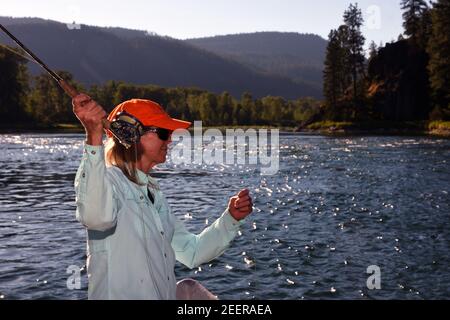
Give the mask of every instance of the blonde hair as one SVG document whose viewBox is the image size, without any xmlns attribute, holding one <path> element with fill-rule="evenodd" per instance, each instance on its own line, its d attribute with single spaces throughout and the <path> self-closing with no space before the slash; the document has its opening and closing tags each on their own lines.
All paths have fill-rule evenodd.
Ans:
<svg viewBox="0 0 450 320">
<path fill-rule="evenodd" d="M 137 173 L 136 163 L 140 158 L 142 154 L 142 150 L 139 143 L 133 145 L 127 149 L 114 137 L 107 139 L 105 150 L 105 156 L 106 164 L 110 166 L 114 166 L 119 168 L 128 179 L 138 185 L 146 185 L 139 180 Z"/>
</svg>

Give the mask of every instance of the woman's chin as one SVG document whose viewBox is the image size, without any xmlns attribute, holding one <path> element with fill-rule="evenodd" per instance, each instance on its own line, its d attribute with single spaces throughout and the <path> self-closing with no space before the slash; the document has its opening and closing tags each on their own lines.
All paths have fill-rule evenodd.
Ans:
<svg viewBox="0 0 450 320">
<path fill-rule="evenodd" d="M 165 153 L 161 158 L 161 162 L 159 163 L 162 163 L 166 162 L 167 158 L 167 153 Z"/>
</svg>

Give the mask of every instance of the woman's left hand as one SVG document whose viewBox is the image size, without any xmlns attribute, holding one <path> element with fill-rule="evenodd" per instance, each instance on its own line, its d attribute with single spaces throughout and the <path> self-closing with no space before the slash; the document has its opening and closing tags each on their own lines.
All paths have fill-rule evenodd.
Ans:
<svg viewBox="0 0 450 320">
<path fill-rule="evenodd" d="M 245 218 L 252 212 L 253 208 L 253 204 L 248 189 L 242 189 L 237 195 L 229 199 L 228 209 L 230 213 L 235 220 L 239 221 Z"/>
</svg>

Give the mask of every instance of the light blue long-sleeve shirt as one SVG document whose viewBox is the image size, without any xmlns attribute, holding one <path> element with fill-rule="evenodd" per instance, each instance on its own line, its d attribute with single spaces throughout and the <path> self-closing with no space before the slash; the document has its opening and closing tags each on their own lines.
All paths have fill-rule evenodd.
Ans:
<svg viewBox="0 0 450 320">
<path fill-rule="evenodd" d="M 92 146 L 85 144 L 83 157 L 75 178 L 76 204 L 77 204 L 76 217 L 87 229 L 88 238 L 87 247 L 88 299 L 176 299 L 176 281 L 174 270 L 176 259 L 191 269 L 218 257 L 229 245 L 236 235 L 242 222 L 236 221 L 227 210 L 211 225 L 198 235 L 188 232 L 183 224 L 172 212 L 156 180 L 138 170 L 138 177 L 144 185 L 140 186 L 128 180 L 119 168 L 113 166 L 107 167 L 105 163 L 103 146 Z M 148 197 L 147 186 L 154 196 L 154 205 Z"/>
</svg>

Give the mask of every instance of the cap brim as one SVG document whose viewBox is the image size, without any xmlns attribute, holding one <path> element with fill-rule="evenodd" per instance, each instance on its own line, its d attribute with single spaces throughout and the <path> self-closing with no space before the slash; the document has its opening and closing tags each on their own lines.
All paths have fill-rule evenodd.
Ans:
<svg viewBox="0 0 450 320">
<path fill-rule="evenodd" d="M 178 129 L 186 129 L 190 127 L 192 123 L 190 122 L 177 119 L 169 118 L 171 119 L 166 119 L 159 121 L 158 120 L 157 126 L 161 128 L 168 129 L 174 131 Z"/>
</svg>

